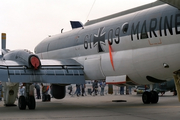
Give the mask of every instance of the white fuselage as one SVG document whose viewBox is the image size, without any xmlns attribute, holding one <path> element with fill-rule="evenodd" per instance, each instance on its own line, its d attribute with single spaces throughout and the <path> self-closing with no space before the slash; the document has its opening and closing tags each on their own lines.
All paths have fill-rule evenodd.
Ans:
<svg viewBox="0 0 180 120">
<path fill-rule="evenodd" d="M 35 53 L 42 59 L 67 59 L 71 58 L 74 59 L 84 66 L 84 70 L 86 79 L 106 79 L 111 76 L 122 76 L 126 75 L 134 82 L 138 84 L 150 84 L 151 82 L 147 80 L 147 76 L 149 76 L 161 80 L 166 80 L 172 78 L 173 72 L 174 72 L 180 69 L 180 64 L 179 60 L 180 56 L 180 14 L 179 10 L 175 8 L 168 5 L 163 4 L 155 7 L 150 7 L 146 9 L 140 10 L 117 17 L 92 24 L 86 25 L 82 28 L 78 28 L 68 32 L 60 34 L 47 38 L 38 45 L 35 49 Z M 168 67 L 163 66 L 166 64 Z"/>
</svg>

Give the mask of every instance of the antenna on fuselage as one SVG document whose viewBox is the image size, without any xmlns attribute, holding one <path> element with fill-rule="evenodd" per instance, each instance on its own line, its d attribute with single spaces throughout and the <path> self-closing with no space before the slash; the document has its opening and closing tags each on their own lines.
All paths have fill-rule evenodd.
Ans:
<svg viewBox="0 0 180 120">
<path fill-rule="evenodd" d="M 61 28 L 61 33 L 63 33 L 64 27 L 62 30 Z"/>
<path fill-rule="evenodd" d="M 94 5 L 96 1 L 97 0 L 94 0 L 94 1 L 91 7 L 89 12 L 85 21 L 87 21 L 88 18 L 91 12 Z"/>
</svg>

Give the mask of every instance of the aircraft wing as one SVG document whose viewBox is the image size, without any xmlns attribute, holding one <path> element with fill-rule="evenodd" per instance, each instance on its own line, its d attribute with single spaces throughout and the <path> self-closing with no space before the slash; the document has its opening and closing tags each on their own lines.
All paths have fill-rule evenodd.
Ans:
<svg viewBox="0 0 180 120">
<path fill-rule="evenodd" d="M 16 82 L 31 83 L 48 83 L 67 84 L 81 84 L 85 82 L 83 70 L 83 67 L 73 59 L 67 59 L 65 60 L 41 60 L 41 67 L 38 69 L 37 70 L 26 67 L 24 63 L 18 61 L 8 60 L 0 61 L 0 81 L 9 82 L 13 82 L 18 83 Z"/>
<path fill-rule="evenodd" d="M 178 0 L 158 0 L 168 4 L 173 6 L 179 9 L 180 9 L 180 1 Z"/>
</svg>

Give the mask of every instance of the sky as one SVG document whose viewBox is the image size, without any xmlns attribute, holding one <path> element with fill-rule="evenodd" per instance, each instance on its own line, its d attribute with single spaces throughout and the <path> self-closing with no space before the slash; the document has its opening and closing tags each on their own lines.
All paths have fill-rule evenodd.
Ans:
<svg viewBox="0 0 180 120">
<path fill-rule="evenodd" d="M 119 12 L 132 8 L 156 1 L 157 0 L 0 0 L 0 33 L 6 33 L 7 38 L 6 47 L 11 50 L 20 49 L 27 49 L 33 52 L 36 45 L 44 39 L 50 35 L 54 35 L 59 33 L 63 27 L 63 32 L 69 31 L 71 30 L 70 21 L 80 21 L 84 24 L 87 20 L 91 20 Z"/>
</svg>

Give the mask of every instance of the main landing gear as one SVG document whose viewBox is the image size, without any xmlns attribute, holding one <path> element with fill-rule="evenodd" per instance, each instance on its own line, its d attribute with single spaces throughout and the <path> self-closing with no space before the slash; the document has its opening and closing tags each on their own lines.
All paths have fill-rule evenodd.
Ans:
<svg viewBox="0 0 180 120">
<path fill-rule="evenodd" d="M 25 87 L 26 95 L 21 95 L 18 100 L 18 106 L 20 110 L 25 110 L 27 105 L 30 110 L 34 110 L 36 106 L 36 103 L 33 90 L 35 89 L 33 87 L 35 86 L 32 86 L 32 90 L 30 84 L 26 84 L 26 89 Z"/>
<path fill-rule="evenodd" d="M 150 92 L 146 91 L 145 91 L 142 96 L 142 100 L 144 104 L 148 104 L 153 103 L 154 104 L 158 103 L 159 97 L 157 92 L 153 91 Z"/>
</svg>

